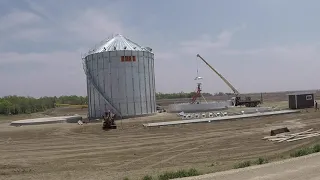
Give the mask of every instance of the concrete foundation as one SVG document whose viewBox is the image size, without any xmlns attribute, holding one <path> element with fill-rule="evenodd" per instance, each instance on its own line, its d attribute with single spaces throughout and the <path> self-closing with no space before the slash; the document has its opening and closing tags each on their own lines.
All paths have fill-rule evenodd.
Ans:
<svg viewBox="0 0 320 180">
<path fill-rule="evenodd" d="M 80 116 L 63 116 L 59 117 L 50 117 L 44 118 L 26 119 L 22 120 L 12 121 L 10 125 L 15 126 L 32 125 L 46 124 L 61 123 L 76 123 L 80 120 L 82 120 L 82 117 Z"/>
<path fill-rule="evenodd" d="M 266 112 L 277 111 L 276 109 L 269 107 L 254 107 L 250 108 L 246 108 L 242 110 L 245 114 L 250 114 L 260 112 Z"/>
<path fill-rule="evenodd" d="M 228 109 L 228 106 L 231 106 L 231 101 L 215 101 L 217 102 L 212 102 L 197 104 L 184 103 L 178 104 L 170 104 L 167 111 L 171 113 L 175 113 L 180 112 L 182 111 L 186 113 L 197 112 L 204 112 L 218 110 L 223 110 Z"/>
<path fill-rule="evenodd" d="M 241 119 L 245 118 L 256 117 L 267 116 L 285 114 L 301 112 L 297 110 L 283 110 L 281 111 L 263 112 L 262 112 L 251 114 L 236 115 L 230 116 L 219 117 L 207 118 L 199 119 L 181 120 L 175 121 L 161 122 L 153 123 L 143 124 L 143 126 L 148 127 L 166 126 L 171 125 L 185 124 L 207 122 L 211 122 L 224 120 L 228 120 Z"/>
</svg>

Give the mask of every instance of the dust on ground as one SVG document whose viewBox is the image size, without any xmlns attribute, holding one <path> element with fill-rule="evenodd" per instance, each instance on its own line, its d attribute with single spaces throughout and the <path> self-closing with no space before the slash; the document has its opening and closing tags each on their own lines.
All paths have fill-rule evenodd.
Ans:
<svg viewBox="0 0 320 180">
<path fill-rule="evenodd" d="M 172 126 L 157 128 L 144 128 L 141 123 L 153 121 L 159 121 L 178 118 L 174 115 L 165 113 L 150 117 L 143 117 L 130 120 L 117 121 L 118 130 L 102 131 L 100 123 L 86 124 L 81 126 L 76 124 L 58 124 L 14 127 L 10 127 L 7 122 L 0 124 L 0 179 L 12 180 L 29 179 L 78 179 L 122 179 L 126 177 L 133 179 L 141 179 L 145 174 L 155 175 L 167 170 L 175 170 L 189 168 L 195 168 L 204 173 L 219 171 L 229 169 L 235 164 L 241 161 L 255 159 L 266 156 L 272 160 L 282 158 L 288 154 L 294 149 L 319 141 L 318 137 L 287 143 L 278 143 L 261 140 L 263 136 L 269 135 L 269 129 L 286 126 L 292 131 L 301 131 L 312 127 L 316 130 L 320 130 L 320 112 L 309 111 L 304 113 L 281 115 L 268 117 L 194 124 Z"/>
</svg>

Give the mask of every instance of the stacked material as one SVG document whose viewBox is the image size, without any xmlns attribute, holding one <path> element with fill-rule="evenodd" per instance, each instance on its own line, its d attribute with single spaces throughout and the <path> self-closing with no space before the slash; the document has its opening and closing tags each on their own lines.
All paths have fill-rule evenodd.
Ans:
<svg viewBox="0 0 320 180">
<path fill-rule="evenodd" d="M 154 127 L 161 126 L 176 125 L 181 124 L 200 123 L 215 121 L 230 120 L 249 118 L 259 117 L 277 115 L 293 113 L 297 113 L 301 111 L 297 110 L 283 110 L 281 111 L 276 111 L 259 113 L 249 114 L 236 115 L 219 117 L 206 118 L 194 119 L 190 119 L 173 121 L 159 122 L 143 124 L 144 127 Z"/>
<path fill-rule="evenodd" d="M 310 129 L 305 131 L 296 133 L 284 133 L 278 134 L 274 136 L 267 136 L 262 139 L 272 141 L 279 142 L 285 142 L 283 141 L 290 142 L 305 139 L 313 137 L 320 136 L 320 131 L 313 131 L 313 129 Z"/>
<path fill-rule="evenodd" d="M 80 120 L 82 120 L 82 117 L 78 115 L 74 115 L 76 116 L 68 116 L 52 117 L 40 118 L 30 119 L 26 119 L 22 120 L 12 121 L 10 125 L 15 126 L 32 125 L 46 124 L 59 123 L 66 123 L 64 122 L 71 123 L 76 123 Z"/>
<path fill-rule="evenodd" d="M 201 113 L 190 113 L 192 114 L 188 113 L 181 112 L 177 114 L 182 119 L 194 119 L 205 118 L 220 117 L 227 116 L 228 114 L 228 112 L 217 112 Z"/>
</svg>

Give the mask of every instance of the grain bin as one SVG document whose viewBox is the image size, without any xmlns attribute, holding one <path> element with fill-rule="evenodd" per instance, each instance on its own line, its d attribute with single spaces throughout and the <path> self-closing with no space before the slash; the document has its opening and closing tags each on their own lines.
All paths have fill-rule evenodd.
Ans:
<svg viewBox="0 0 320 180">
<path fill-rule="evenodd" d="M 83 58 L 83 64 L 87 79 L 88 111 L 88 115 L 89 119 L 101 117 L 106 110 L 110 110 L 121 117 L 131 117 L 152 114 L 156 112 L 155 91 L 154 55 L 151 48 L 141 46 L 125 37 L 119 34 L 102 43 L 92 50 L 89 51 Z"/>
</svg>

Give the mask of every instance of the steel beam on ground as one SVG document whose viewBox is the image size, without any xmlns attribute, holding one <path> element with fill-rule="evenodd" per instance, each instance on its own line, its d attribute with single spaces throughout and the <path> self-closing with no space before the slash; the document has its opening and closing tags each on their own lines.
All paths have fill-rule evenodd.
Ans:
<svg viewBox="0 0 320 180">
<path fill-rule="evenodd" d="M 207 118 L 198 119 L 180 120 L 176 121 L 160 122 L 143 124 L 143 126 L 147 127 L 166 126 L 171 125 L 186 124 L 195 123 L 220 121 L 225 120 L 240 119 L 254 117 L 268 116 L 275 115 L 287 114 L 292 113 L 296 113 L 301 111 L 298 110 L 284 110 L 280 111 L 265 112 L 250 114 L 246 114 L 230 116 L 219 117 Z"/>
</svg>

